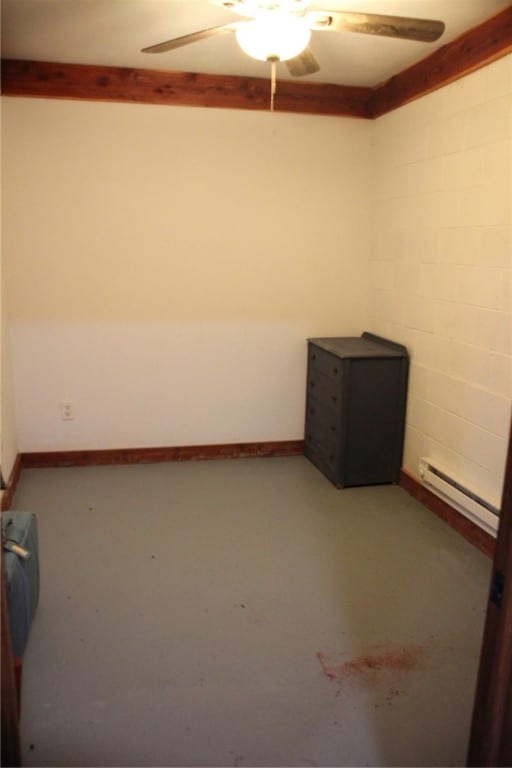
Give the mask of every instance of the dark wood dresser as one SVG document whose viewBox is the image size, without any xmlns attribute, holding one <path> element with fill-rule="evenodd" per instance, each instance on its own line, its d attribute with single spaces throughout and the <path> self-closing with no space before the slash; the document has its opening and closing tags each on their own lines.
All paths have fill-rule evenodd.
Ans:
<svg viewBox="0 0 512 768">
<path fill-rule="evenodd" d="M 308 340 L 307 388 L 304 453 L 331 482 L 340 487 L 398 482 L 402 458 L 409 360 L 406 347 L 367 332 L 360 337 L 317 338 Z"/>
</svg>

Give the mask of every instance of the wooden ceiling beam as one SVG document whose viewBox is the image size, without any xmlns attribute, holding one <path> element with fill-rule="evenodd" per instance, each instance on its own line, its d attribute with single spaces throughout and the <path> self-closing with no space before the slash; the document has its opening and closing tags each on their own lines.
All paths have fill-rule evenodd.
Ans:
<svg viewBox="0 0 512 768">
<path fill-rule="evenodd" d="M 6 95 L 136 103 L 259 110 L 270 110 L 270 79 L 102 66 L 19 60 L 2 60 L 2 93 Z M 312 83 L 293 79 L 278 81 L 275 102 L 275 111 L 363 118 L 376 118 L 408 102 L 445 85 L 511 52 L 512 48 L 512 5 L 500 13 L 437 50 L 429 56 L 374 88 Z"/>
<path fill-rule="evenodd" d="M 5 95 L 171 105 L 259 110 L 270 110 L 270 79 L 138 69 L 18 60 L 3 60 L 2 65 L 2 91 Z M 367 104 L 373 89 L 284 80 L 278 81 L 275 99 L 275 111 L 281 111 L 343 116 L 368 117 Z"/>
<path fill-rule="evenodd" d="M 493 61 L 506 55 L 512 51 L 512 5 L 505 10 L 438 49 L 434 53 L 391 78 L 386 82 L 375 88 L 369 103 L 369 110 L 372 117 L 376 118 L 417 98 L 446 85 Z"/>
</svg>

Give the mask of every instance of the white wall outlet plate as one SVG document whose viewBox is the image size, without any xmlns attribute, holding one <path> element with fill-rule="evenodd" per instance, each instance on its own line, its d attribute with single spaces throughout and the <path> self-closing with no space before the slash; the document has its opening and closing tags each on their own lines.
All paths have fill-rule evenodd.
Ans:
<svg viewBox="0 0 512 768">
<path fill-rule="evenodd" d="M 74 411 L 73 404 L 69 401 L 61 401 L 60 405 L 61 419 L 64 420 L 74 420 Z"/>
</svg>

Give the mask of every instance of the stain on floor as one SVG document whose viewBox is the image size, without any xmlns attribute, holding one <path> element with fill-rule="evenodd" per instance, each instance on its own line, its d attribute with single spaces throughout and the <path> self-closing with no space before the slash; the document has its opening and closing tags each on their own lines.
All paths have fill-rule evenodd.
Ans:
<svg viewBox="0 0 512 768">
<path fill-rule="evenodd" d="M 353 659 L 341 663 L 328 654 L 318 651 L 316 654 L 324 675 L 330 680 L 341 683 L 350 678 L 356 678 L 366 681 L 373 679 L 381 672 L 407 672 L 419 666 L 424 650 L 421 645 L 413 645 L 363 654 Z"/>
</svg>

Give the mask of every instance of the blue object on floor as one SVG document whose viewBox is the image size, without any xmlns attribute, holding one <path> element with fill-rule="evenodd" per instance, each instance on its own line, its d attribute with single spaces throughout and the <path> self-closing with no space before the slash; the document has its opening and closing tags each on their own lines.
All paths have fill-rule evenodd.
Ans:
<svg viewBox="0 0 512 768">
<path fill-rule="evenodd" d="M 19 511 L 4 511 L 2 515 L 2 534 L 9 615 L 10 620 L 13 652 L 14 657 L 21 658 L 25 650 L 32 621 L 34 617 L 39 597 L 39 563 L 37 518 L 34 513 Z"/>
</svg>

